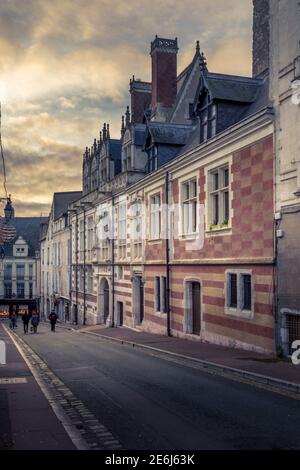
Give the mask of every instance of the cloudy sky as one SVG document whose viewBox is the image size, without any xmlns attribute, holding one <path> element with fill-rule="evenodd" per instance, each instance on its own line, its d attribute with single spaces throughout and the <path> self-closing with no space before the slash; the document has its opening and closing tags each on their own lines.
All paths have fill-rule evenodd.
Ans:
<svg viewBox="0 0 300 470">
<path fill-rule="evenodd" d="M 150 80 L 150 42 L 155 35 L 172 38 L 179 37 L 178 71 L 184 68 L 193 57 L 196 39 L 200 40 L 201 48 L 207 57 L 209 70 L 217 72 L 251 75 L 251 52 L 252 0 L 151 0 L 61 0 L 0 0 L 0 82 L 5 84 L 5 95 L 2 99 L 2 131 L 5 154 L 7 162 L 8 190 L 12 194 L 17 216 L 48 215 L 53 191 L 81 190 L 81 158 L 85 146 L 90 146 L 105 122 L 110 122 L 111 136 L 119 138 L 121 115 L 129 103 L 128 84 L 131 76 L 145 80 Z M 0 195 L 3 196 L 1 171 Z"/>
</svg>

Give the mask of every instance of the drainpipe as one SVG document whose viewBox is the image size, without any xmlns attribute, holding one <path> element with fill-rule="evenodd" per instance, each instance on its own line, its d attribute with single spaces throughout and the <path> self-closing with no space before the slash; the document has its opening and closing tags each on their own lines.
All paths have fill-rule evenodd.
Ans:
<svg viewBox="0 0 300 470">
<path fill-rule="evenodd" d="M 172 336 L 171 331 L 170 305 L 170 250 L 169 227 L 169 174 L 170 173 L 166 172 L 165 179 L 165 199 L 166 215 L 165 219 L 166 229 L 166 295 L 166 303 L 167 325 L 167 336 Z"/>
<path fill-rule="evenodd" d="M 69 255 L 68 261 L 69 271 L 69 314 L 68 317 L 70 322 L 70 315 L 72 315 L 72 225 L 73 224 L 69 223 L 69 230 L 70 234 L 69 249 L 68 251 Z"/>
<path fill-rule="evenodd" d="M 75 298 L 76 302 L 75 317 L 75 324 L 78 325 L 78 215 L 76 210 L 76 220 L 75 225 L 76 229 L 75 242 L 75 247 L 76 251 L 75 256 Z"/>
<path fill-rule="evenodd" d="M 114 210 L 115 206 L 115 202 L 114 195 L 112 195 L 112 327 L 113 327 L 117 326 L 117 322 L 115 322 L 115 229 L 114 219 L 115 215 Z"/>
<path fill-rule="evenodd" d="M 83 317 L 83 325 L 86 325 L 86 212 L 85 207 L 83 207 L 84 221 L 84 230 L 83 235 L 84 233 L 83 240 L 83 281 L 84 293 L 83 291 L 84 296 Z"/>
</svg>

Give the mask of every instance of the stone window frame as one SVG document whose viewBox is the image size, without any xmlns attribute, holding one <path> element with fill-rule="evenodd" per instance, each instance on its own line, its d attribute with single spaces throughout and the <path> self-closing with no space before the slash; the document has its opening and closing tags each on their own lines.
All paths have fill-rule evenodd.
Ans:
<svg viewBox="0 0 300 470">
<path fill-rule="evenodd" d="M 166 279 L 166 275 L 158 275 L 154 277 L 154 311 L 159 314 L 165 315 L 167 312 L 167 297 L 166 299 L 167 294 Z M 157 280 L 159 280 L 159 291 L 158 288 L 158 284 Z M 158 293 L 159 295 L 159 303 L 158 300 Z"/>
<path fill-rule="evenodd" d="M 233 196 L 232 185 L 233 181 L 232 168 L 233 158 L 231 154 L 227 156 L 222 158 L 215 162 L 209 164 L 204 167 L 205 175 L 205 229 L 206 237 L 221 235 L 231 235 L 232 231 L 232 222 L 234 214 L 234 211 L 232 207 Z M 229 216 L 228 225 L 223 227 L 219 226 L 213 229 L 211 223 L 212 219 L 211 210 L 212 212 L 211 197 L 211 174 L 218 169 L 227 166 L 228 166 L 229 186 Z"/>
<path fill-rule="evenodd" d="M 250 320 L 254 319 L 255 307 L 255 298 L 254 277 L 253 270 L 249 269 L 229 269 L 225 271 L 225 306 L 224 311 L 226 315 L 237 317 Z M 242 276 L 245 275 L 251 275 L 251 309 L 249 310 L 243 309 L 242 303 L 243 299 L 243 285 Z M 230 274 L 237 274 L 237 307 L 235 308 L 230 306 Z"/>
</svg>

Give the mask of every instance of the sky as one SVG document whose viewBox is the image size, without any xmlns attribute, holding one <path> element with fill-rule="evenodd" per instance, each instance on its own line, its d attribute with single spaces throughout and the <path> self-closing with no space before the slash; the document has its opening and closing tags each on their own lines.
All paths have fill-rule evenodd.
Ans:
<svg viewBox="0 0 300 470">
<path fill-rule="evenodd" d="M 112 137 L 120 138 L 121 117 L 129 103 L 129 81 L 132 75 L 143 80 L 150 81 L 151 70 L 150 45 L 156 34 L 161 37 L 178 38 L 178 73 L 192 60 L 197 39 L 206 57 L 209 71 L 251 76 L 252 0 L 151 0 L 52 0 L 0 0 L 0 89 L 5 88 L 2 98 L 2 135 L 7 171 L 7 187 L 12 196 L 17 217 L 48 215 L 54 192 L 81 190 L 82 155 L 86 146 L 91 146 L 94 138 L 98 138 L 104 122 L 109 123 Z M 2 169 L 0 175 L 0 197 L 4 196 Z"/>
</svg>

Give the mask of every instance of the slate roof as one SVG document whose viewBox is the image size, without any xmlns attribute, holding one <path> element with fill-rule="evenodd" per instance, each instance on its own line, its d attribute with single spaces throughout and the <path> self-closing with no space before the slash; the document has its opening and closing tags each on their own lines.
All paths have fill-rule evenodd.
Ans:
<svg viewBox="0 0 300 470">
<path fill-rule="evenodd" d="M 263 82 L 263 80 L 237 76 L 214 73 L 208 72 L 204 74 L 204 80 L 212 99 L 238 102 L 245 103 L 251 103 L 255 101 L 258 95 L 259 89 Z"/>
<path fill-rule="evenodd" d="M 178 124 L 173 124 L 158 122 L 148 122 L 148 128 L 153 142 L 156 143 L 171 145 L 185 145 L 189 137 L 191 130 L 191 126 Z"/>
<path fill-rule="evenodd" d="M 47 217 L 17 217 L 12 219 L 11 223 L 16 229 L 17 234 L 15 238 L 12 243 L 4 245 L 5 257 L 13 256 L 13 245 L 16 240 L 20 235 L 26 241 L 29 246 L 29 256 L 35 256 L 35 251 L 39 250 L 40 232 L 40 224 L 47 223 L 48 219 Z"/>
<path fill-rule="evenodd" d="M 143 146 L 145 141 L 146 127 L 146 125 L 142 124 L 135 124 L 133 127 L 133 143 L 138 146 Z"/>
<path fill-rule="evenodd" d="M 121 160 L 122 141 L 120 140 L 114 139 L 110 139 L 109 143 L 109 147 L 110 157 L 114 160 Z"/>
<path fill-rule="evenodd" d="M 62 216 L 63 214 L 67 213 L 68 207 L 68 205 L 80 198 L 82 196 L 82 192 L 80 191 L 74 191 L 70 192 L 58 192 L 54 193 L 53 198 L 53 207 L 52 205 L 53 213 L 53 219 L 56 220 Z"/>
</svg>

